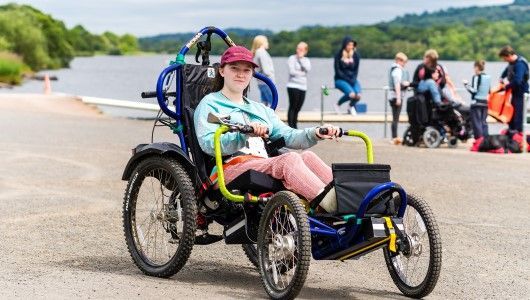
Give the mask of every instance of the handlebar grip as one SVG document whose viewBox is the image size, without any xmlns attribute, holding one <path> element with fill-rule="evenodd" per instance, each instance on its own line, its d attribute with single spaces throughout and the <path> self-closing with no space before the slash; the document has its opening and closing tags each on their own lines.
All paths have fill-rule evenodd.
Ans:
<svg viewBox="0 0 530 300">
<path fill-rule="evenodd" d="M 146 98 L 156 98 L 157 96 L 157 92 L 155 91 L 146 91 L 141 93 L 141 97 L 145 99 Z M 176 92 L 164 92 L 164 96 L 166 97 L 171 96 L 176 97 Z"/>
<path fill-rule="evenodd" d="M 238 130 L 242 133 L 246 134 L 250 134 L 254 133 L 254 128 L 252 126 L 248 125 L 241 125 L 243 126 L 239 126 Z M 266 134 L 269 134 L 269 129 L 267 129 Z"/>
<path fill-rule="evenodd" d="M 248 125 L 244 125 L 238 130 L 242 133 L 246 134 L 250 134 L 254 132 L 254 130 L 252 126 Z"/>
<path fill-rule="evenodd" d="M 156 98 L 157 96 L 157 92 L 155 91 L 146 91 L 148 92 L 143 92 L 141 93 L 141 97 L 145 99 L 146 98 Z"/>
<path fill-rule="evenodd" d="M 320 128 L 318 129 L 319 133 L 319 134 L 323 135 L 327 135 L 328 133 L 328 129 L 326 128 Z M 338 137 L 341 137 L 344 133 L 343 129 L 341 128 L 339 128 L 339 132 Z"/>
</svg>

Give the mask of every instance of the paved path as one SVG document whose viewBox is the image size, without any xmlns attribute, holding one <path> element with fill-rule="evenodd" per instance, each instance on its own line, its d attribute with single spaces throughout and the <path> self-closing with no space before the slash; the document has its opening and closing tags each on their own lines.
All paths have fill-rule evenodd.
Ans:
<svg viewBox="0 0 530 300">
<path fill-rule="evenodd" d="M 257 273 L 246 260 L 240 247 L 219 243 L 209 246 L 196 246 L 187 265 L 180 273 L 167 280 L 144 276 L 133 264 L 125 247 L 121 221 L 122 198 L 126 183 L 120 180 L 122 171 L 130 155 L 130 149 L 137 144 L 149 141 L 152 122 L 107 117 L 79 102 L 67 97 L 31 95 L 0 95 L 0 259 L 0 298 L 191 298 L 262 298 L 266 296 Z M 527 298 L 530 293 L 529 235 L 528 216 L 530 209 L 530 155 L 499 155 L 470 153 L 464 148 L 435 150 L 392 146 L 382 141 L 375 141 L 375 160 L 392 165 L 392 178 L 410 190 L 422 195 L 427 199 L 438 219 L 443 240 L 443 267 L 440 280 L 430 299 Z M 361 299 L 402 298 L 387 272 L 381 251 L 376 251 L 357 261 L 339 262 L 312 262 L 308 279 L 300 295 L 302 299 L 329 299 L 346 298 Z M 344 140 L 339 142 L 323 142 L 313 149 L 328 162 L 362 161 L 365 157 L 362 143 Z M 158 140 L 172 140 L 169 131 L 162 129 L 154 137 Z"/>
</svg>

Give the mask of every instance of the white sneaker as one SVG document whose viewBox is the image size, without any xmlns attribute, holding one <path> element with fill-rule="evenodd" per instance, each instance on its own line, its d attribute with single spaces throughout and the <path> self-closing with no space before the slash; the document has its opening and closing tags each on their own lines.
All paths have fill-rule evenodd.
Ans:
<svg viewBox="0 0 530 300">
<path fill-rule="evenodd" d="M 353 115 L 351 116 L 356 116 L 357 114 L 355 107 L 353 107 L 353 106 L 349 108 L 349 114 Z"/>
<path fill-rule="evenodd" d="M 333 106 L 336 113 L 337 114 L 341 114 L 340 106 L 336 103 L 335 102 L 334 106 Z"/>
</svg>

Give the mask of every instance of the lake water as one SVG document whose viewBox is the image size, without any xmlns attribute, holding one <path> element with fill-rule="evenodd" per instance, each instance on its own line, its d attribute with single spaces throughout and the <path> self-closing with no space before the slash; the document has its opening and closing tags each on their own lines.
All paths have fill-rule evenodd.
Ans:
<svg viewBox="0 0 530 300">
<path fill-rule="evenodd" d="M 154 90 L 159 73 L 175 57 L 168 55 L 144 55 L 140 56 L 108 56 L 80 57 L 73 60 L 69 69 L 64 69 L 40 72 L 58 76 L 59 81 L 52 81 L 52 91 L 78 95 L 91 96 L 123 100 L 156 103 L 155 99 L 143 99 L 139 97 L 141 91 Z M 359 74 L 359 79 L 364 90 L 362 101 L 368 104 L 368 113 L 379 113 L 384 111 L 384 92 L 381 88 L 387 84 L 389 67 L 393 61 L 381 59 L 362 59 Z M 319 111 L 321 98 L 320 92 L 322 84 L 333 87 L 333 58 L 311 58 L 312 68 L 308 78 L 308 89 L 306 99 L 302 110 L 309 111 Z M 288 105 L 288 99 L 285 85 L 288 77 L 286 61 L 286 57 L 274 57 L 273 60 L 279 95 L 279 110 L 286 110 Z M 463 88 L 462 79 L 470 80 L 473 73 L 473 62 L 465 61 L 440 61 L 446 68 L 458 87 Z M 22 92 L 41 93 L 43 89 L 43 82 L 31 80 L 18 87 L 0 90 L 3 93 Z M 497 79 L 507 63 L 500 62 L 487 62 L 485 71 L 493 76 Z M 333 105 L 341 95 L 339 91 L 333 89 L 330 95 L 325 97 L 324 106 L 324 111 L 333 111 Z M 103 109 L 113 115 L 146 117 L 145 113 L 120 109 Z M 251 86 L 249 97 L 258 101 L 259 94 L 255 81 Z M 412 61 L 408 62 L 407 68 L 411 74 L 420 61 Z M 465 91 L 459 91 L 464 100 L 469 101 L 469 94 Z M 192 63 L 192 57 L 188 54 L 186 63 Z M 212 62 L 218 61 L 220 57 L 212 56 Z"/>
</svg>

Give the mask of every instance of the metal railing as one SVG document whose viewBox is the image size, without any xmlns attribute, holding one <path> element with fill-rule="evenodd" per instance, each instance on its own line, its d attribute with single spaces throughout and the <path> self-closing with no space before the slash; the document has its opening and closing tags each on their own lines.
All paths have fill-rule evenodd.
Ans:
<svg viewBox="0 0 530 300">
<path fill-rule="evenodd" d="M 379 88 L 372 87 L 364 88 L 363 86 L 363 90 L 374 91 L 383 91 L 384 93 L 384 138 L 386 138 L 388 129 L 387 130 L 388 124 L 388 96 L 390 89 L 388 86 L 384 86 Z M 320 118 L 320 124 L 323 125 L 324 111 L 324 97 L 328 95 L 329 95 L 329 90 L 338 90 L 338 89 L 334 87 L 330 87 L 326 85 L 322 85 L 321 88 L 321 102 L 320 109 L 321 107 Z"/>
<path fill-rule="evenodd" d="M 388 99 L 390 90 L 389 86 L 378 87 L 373 87 L 363 88 L 363 90 L 372 91 L 384 91 L 384 96 L 383 100 L 384 102 L 384 138 L 387 138 L 388 124 L 388 108 L 389 104 Z M 329 90 L 338 90 L 337 88 L 328 86 L 324 84 L 321 87 L 320 121 L 320 124 L 323 125 L 324 111 L 324 98 L 329 95 Z M 466 89 L 462 88 L 455 88 L 455 91 L 466 91 Z M 402 106 L 405 100 L 406 99 L 402 99 Z M 411 88 L 407 88 L 407 91 L 411 91 Z"/>
</svg>

